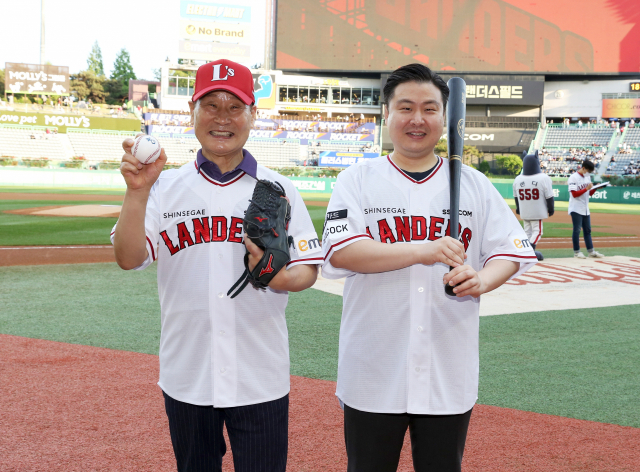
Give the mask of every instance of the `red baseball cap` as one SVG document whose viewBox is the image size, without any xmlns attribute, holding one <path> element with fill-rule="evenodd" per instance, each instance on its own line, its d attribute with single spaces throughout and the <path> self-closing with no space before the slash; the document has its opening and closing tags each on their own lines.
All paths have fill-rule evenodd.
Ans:
<svg viewBox="0 0 640 472">
<path fill-rule="evenodd" d="M 197 71 L 195 85 L 195 91 L 192 97 L 192 101 L 195 102 L 204 95 L 215 90 L 225 90 L 235 95 L 247 105 L 251 105 L 255 103 L 254 92 L 254 81 L 251 72 L 247 67 L 232 61 L 224 59 L 222 59 L 200 66 Z"/>
</svg>

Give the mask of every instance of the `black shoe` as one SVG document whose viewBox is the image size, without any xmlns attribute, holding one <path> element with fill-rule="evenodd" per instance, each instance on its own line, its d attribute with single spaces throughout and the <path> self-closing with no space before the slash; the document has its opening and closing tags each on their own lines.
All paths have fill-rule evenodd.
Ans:
<svg viewBox="0 0 640 472">
<path fill-rule="evenodd" d="M 538 251 L 535 251 L 535 255 L 536 255 L 538 261 L 540 261 L 544 260 L 544 256 Z"/>
</svg>

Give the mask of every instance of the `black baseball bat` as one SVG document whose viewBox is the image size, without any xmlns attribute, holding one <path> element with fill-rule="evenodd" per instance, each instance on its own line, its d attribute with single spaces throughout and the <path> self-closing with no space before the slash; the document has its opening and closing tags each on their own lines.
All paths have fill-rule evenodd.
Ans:
<svg viewBox="0 0 640 472">
<path fill-rule="evenodd" d="M 447 122 L 447 134 L 448 154 L 450 174 L 450 236 L 455 239 L 458 239 L 460 187 L 460 181 L 465 129 L 466 103 L 466 83 L 462 78 L 454 77 L 447 82 L 450 91 L 446 114 Z M 451 285 L 447 284 L 445 287 L 445 293 L 450 296 L 456 296 Z M 454 268 L 450 266 L 450 271 Z"/>
</svg>

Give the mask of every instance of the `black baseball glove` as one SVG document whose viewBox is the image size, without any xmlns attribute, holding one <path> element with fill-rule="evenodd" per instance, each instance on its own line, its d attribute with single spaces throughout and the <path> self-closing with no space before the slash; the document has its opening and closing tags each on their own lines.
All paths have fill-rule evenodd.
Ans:
<svg viewBox="0 0 640 472">
<path fill-rule="evenodd" d="M 247 251 L 244 258 L 245 271 L 239 279 L 226 294 L 234 298 L 250 283 L 257 289 L 265 290 L 272 279 L 290 260 L 289 246 L 293 244 L 293 238 L 287 234 L 288 227 L 291 216 L 291 208 L 284 189 L 278 182 L 271 182 L 267 180 L 258 180 L 243 221 L 243 227 L 244 231 L 254 244 L 264 250 L 264 254 L 253 270 L 249 270 L 248 261 L 249 252 Z M 231 294 L 237 288 L 236 293 Z"/>
</svg>

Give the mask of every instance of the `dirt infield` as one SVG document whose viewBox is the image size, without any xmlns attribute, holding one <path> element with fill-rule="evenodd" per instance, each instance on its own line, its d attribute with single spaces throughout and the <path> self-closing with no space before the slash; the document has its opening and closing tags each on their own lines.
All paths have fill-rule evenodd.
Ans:
<svg viewBox="0 0 640 472">
<path fill-rule="evenodd" d="M 53 246 L 31 247 L 0 246 L 0 266 L 35 265 L 64 264 L 92 263 L 115 262 L 113 247 L 109 245 L 97 246 L 79 246 Z"/>
<path fill-rule="evenodd" d="M 157 386 L 158 360 L 156 356 L 4 335 L 0 335 L 0 377 L 5 403 L 0 411 L 3 439 L 0 443 L 0 469 L 7 472 L 116 470 L 121 471 L 169 471 L 175 468 L 161 392 Z M 495 407 L 476 405 L 472 417 L 463 467 L 466 471 L 525 472 L 559 472 L 581 470 L 608 472 L 635 471 L 640 461 L 640 429 L 571 419 Z M 298 472 L 340 471 L 346 468 L 341 412 L 334 394 L 336 384 L 332 382 L 292 377 L 288 470 Z M 412 471 L 407 441 L 398 471 Z M 224 471 L 233 471 L 229 453 L 224 462 Z"/>
</svg>

